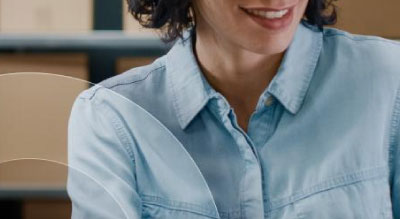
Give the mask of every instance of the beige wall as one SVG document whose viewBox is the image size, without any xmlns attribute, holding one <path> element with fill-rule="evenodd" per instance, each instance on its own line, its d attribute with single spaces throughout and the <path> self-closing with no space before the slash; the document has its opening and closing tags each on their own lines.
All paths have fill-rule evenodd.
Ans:
<svg viewBox="0 0 400 219">
<path fill-rule="evenodd" d="M 19 53 L 4 53 L 0 55 L 0 74 L 18 72 L 38 72 L 53 73 L 68 76 L 85 80 L 89 80 L 88 65 L 88 56 L 83 53 L 37 53 L 33 54 Z"/>
<path fill-rule="evenodd" d="M 339 18 L 336 27 L 349 31 L 353 33 L 373 35 L 383 36 L 383 37 L 400 39 L 400 0 L 339 0 L 335 3 L 338 7 Z"/>
<path fill-rule="evenodd" d="M 7 55 L 3 54 L 0 58 L 0 173 L 0 186 L 26 187 L 33 186 L 54 186 L 58 187 L 64 186 L 66 178 L 66 167 L 57 163 L 46 162 L 45 160 L 67 163 L 67 124 L 73 102 L 78 94 L 89 86 L 84 79 L 88 79 L 87 56 L 80 54 L 11 54 Z M 30 73 L 6 74 L 12 72 L 22 72 L 24 71 L 53 73 L 51 74 L 34 74 Z M 28 160 L 12 161 L 21 158 L 34 158 L 43 159 L 43 161 Z M 58 76 L 65 75 L 73 77 Z"/>
<path fill-rule="evenodd" d="M 118 74 L 121 73 L 122 73 L 135 67 L 137 67 L 149 64 L 153 62 L 157 57 L 122 57 L 118 59 L 116 65 L 116 70 Z"/>
<path fill-rule="evenodd" d="M 84 32 L 92 30 L 93 22 L 93 0 L 0 0 L 0 32 L 79 32 L 83 31 Z"/>
</svg>

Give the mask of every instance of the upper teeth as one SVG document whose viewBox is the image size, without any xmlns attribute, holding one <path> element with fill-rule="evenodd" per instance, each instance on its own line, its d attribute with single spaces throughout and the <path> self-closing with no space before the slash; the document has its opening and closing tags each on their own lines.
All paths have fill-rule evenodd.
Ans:
<svg viewBox="0 0 400 219">
<path fill-rule="evenodd" d="M 278 11 L 265 11 L 259 10 L 247 9 L 246 11 L 252 14 L 262 17 L 270 19 L 280 18 L 284 16 L 288 11 L 288 9 L 286 9 Z"/>
</svg>

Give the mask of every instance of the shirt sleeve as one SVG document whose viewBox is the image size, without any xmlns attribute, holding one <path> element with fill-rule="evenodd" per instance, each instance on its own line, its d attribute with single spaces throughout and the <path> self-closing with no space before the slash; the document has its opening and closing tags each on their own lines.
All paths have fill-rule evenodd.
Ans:
<svg viewBox="0 0 400 219">
<path fill-rule="evenodd" d="M 94 98 L 83 97 L 82 92 L 75 101 L 73 105 L 68 124 L 68 165 L 69 167 L 67 185 L 67 191 L 72 203 L 72 219 L 85 218 L 105 218 L 122 219 L 141 218 L 141 201 L 136 189 L 134 158 L 129 145 L 126 144 L 127 138 L 121 141 L 122 137 L 126 135 L 126 131 L 119 120 L 116 113 L 111 108 Z"/>
<path fill-rule="evenodd" d="M 389 164 L 391 171 L 390 170 L 391 188 L 391 198 L 393 214 L 394 219 L 400 219 L 400 97 L 398 91 L 397 95 L 393 113 L 391 132 L 391 141 L 389 155 Z"/>
</svg>

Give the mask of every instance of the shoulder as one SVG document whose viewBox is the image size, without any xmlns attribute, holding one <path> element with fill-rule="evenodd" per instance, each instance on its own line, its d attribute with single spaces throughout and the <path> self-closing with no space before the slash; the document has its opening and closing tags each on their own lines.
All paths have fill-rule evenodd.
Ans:
<svg viewBox="0 0 400 219">
<path fill-rule="evenodd" d="M 104 80 L 97 84 L 93 84 L 93 86 L 85 90 L 79 94 L 79 98 L 88 99 L 101 99 L 111 93 L 125 97 L 131 100 L 135 97 L 134 96 L 138 97 L 144 94 L 149 95 L 153 92 L 149 92 L 149 90 L 155 89 L 158 85 L 156 81 L 163 80 L 159 78 L 165 76 L 165 55 L 158 58 L 150 64 L 133 68 L 127 71 Z M 147 91 L 143 90 L 146 89 Z"/>
<path fill-rule="evenodd" d="M 354 34 L 335 28 L 323 28 L 323 46 L 320 58 L 320 68 L 326 72 L 331 72 L 341 80 L 352 80 L 355 86 L 372 85 L 376 88 L 380 87 L 388 92 L 392 92 L 398 88 L 400 83 L 400 42 L 395 41 L 376 36 Z"/>
<path fill-rule="evenodd" d="M 369 35 L 354 34 L 343 30 L 331 27 L 324 27 L 323 32 L 324 40 L 329 41 L 339 41 L 343 43 L 348 42 L 346 43 L 355 44 L 366 44 L 378 46 L 393 46 L 397 48 L 398 50 L 400 47 L 400 42 L 399 42 L 381 37 L 377 36 Z"/>
<path fill-rule="evenodd" d="M 376 36 L 355 34 L 334 28 L 324 28 L 323 35 L 325 53 L 332 55 L 340 55 L 344 58 L 351 59 L 349 60 L 362 63 L 365 65 L 370 65 L 381 66 L 382 64 L 394 67 L 400 67 L 399 56 L 400 58 L 400 42 Z"/>
</svg>

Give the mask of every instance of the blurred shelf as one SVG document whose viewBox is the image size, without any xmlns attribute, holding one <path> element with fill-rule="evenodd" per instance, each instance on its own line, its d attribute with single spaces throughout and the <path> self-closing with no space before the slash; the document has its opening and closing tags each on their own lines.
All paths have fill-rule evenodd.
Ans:
<svg viewBox="0 0 400 219">
<path fill-rule="evenodd" d="M 149 34 L 139 34 L 129 33 L 122 31 L 94 31 L 86 33 L 0 33 L 0 50 L 81 50 L 99 49 L 128 50 L 152 50 L 164 52 L 171 48 L 172 44 L 164 44 L 157 36 Z M 394 40 L 400 42 L 399 38 Z"/>
<path fill-rule="evenodd" d="M 65 187 L 47 187 L 25 188 L 19 188 L 15 187 L 11 188 L 0 187 L 0 200 L 22 199 L 68 199 L 68 196 Z"/>
<path fill-rule="evenodd" d="M 150 50 L 163 51 L 167 50 L 172 46 L 163 43 L 157 36 L 148 34 L 138 34 L 128 33 L 121 31 L 94 31 L 86 33 L 9 33 L 0 33 L 0 50 L 36 50 L 34 49 L 43 50 L 78 50 L 101 49 L 119 49 L 130 50 L 134 49 L 143 50 L 143 49 Z"/>
</svg>

